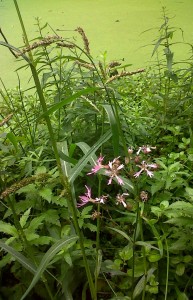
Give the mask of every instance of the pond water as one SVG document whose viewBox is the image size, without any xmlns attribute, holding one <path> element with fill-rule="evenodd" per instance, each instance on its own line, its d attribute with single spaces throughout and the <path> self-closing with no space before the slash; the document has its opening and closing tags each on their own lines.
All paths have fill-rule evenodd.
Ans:
<svg viewBox="0 0 193 300">
<path fill-rule="evenodd" d="M 166 6 L 168 12 L 168 16 L 174 17 L 171 21 L 171 25 L 183 28 L 185 41 L 193 43 L 193 20 L 192 16 L 193 8 L 193 0 L 103 0 L 32 0 L 18 0 L 18 2 L 27 31 L 31 39 L 37 35 L 35 23 L 37 17 L 41 18 L 42 25 L 47 22 L 55 29 L 63 30 L 59 35 L 66 36 L 73 36 L 76 34 L 72 30 L 79 26 L 84 29 L 89 39 L 91 51 L 94 57 L 99 56 L 107 50 L 107 60 L 124 59 L 128 63 L 134 64 L 130 69 L 142 68 L 149 64 L 151 58 L 152 46 L 143 47 L 151 43 L 158 35 L 158 29 L 162 23 L 162 7 Z M 22 35 L 13 0 L 2 0 L 0 3 L 0 27 L 10 43 L 16 46 L 22 46 Z M 17 76 L 13 72 L 19 65 L 9 52 L 4 47 L 0 47 L 0 76 L 8 88 L 13 87 L 17 84 Z M 184 54 L 184 48 L 177 46 L 176 55 L 180 57 Z M 145 32 L 148 29 L 157 27 L 157 29 Z"/>
</svg>

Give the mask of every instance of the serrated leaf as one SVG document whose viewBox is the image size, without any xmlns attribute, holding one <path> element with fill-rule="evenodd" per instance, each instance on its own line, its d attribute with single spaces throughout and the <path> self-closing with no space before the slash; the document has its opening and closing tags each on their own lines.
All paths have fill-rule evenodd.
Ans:
<svg viewBox="0 0 193 300">
<path fill-rule="evenodd" d="M 87 228 L 92 232 L 96 232 L 97 230 L 97 226 L 93 224 L 89 223 L 87 223 L 87 225 L 86 223 L 84 227 Z"/>
<path fill-rule="evenodd" d="M 42 188 L 40 191 L 39 189 L 39 194 L 42 198 L 46 200 L 50 203 L 52 199 L 52 190 L 49 188 L 46 187 Z"/>
<path fill-rule="evenodd" d="M 26 225 L 27 220 L 28 220 L 31 209 L 30 207 L 25 213 L 24 211 L 24 213 L 20 219 L 19 221 L 22 228 Z"/>
<path fill-rule="evenodd" d="M 34 277 L 30 285 L 24 294 L 21 298 L 21 300 L 24 300 L 29 293 L 41 277 L 44 271 L 45 271 L 51 260 L 58 252 L 68 244 L 77 241 L 78 238 L 75 236 L 73 236 L 67 239 L 62 239 L 58 241 L 46 252 L 41 261 L 37 269 Z"/>
<path fill-rule="evenodd" d="M 2 221 L 0 221 L 0 232 L 16 237 L 18 237 L 18 233 L 16 228 L 14 228 L 16 227 L 8 223 L 6 223 Z"/>
<path fill-rule="evenodd" d="M 19 194 L 24 193 L 29 194 L 34 193 L 32 194 L 37 193 L 37 190 L 35 184 L 31 183 L 33 184 L 28 184 L 28 185 L 23 187 L 16 191 L 18 192 L 15 193 Z"/>
<path fill-rule="evenodd" d="M 84 207 L 82 211 L 81 212 L 81 216 L 83 216 L 83 218 L 85 214 L 86 215 L 92 210 L 93 206 L 89 205 L 89 206 Z"/>
<path fill-rule="evenodd" d="M 41 236 L 34 239 L 36 240 L 33 240 L 33 245 L 49 245 L 53 240 L 53 238 L 48 236 Z"/>
<path fill-rule="evenodd" d="M 33 218 L 28 227 L 25 231 L 25 233 L 26 231 L 28 235 L 30 232 L 34 232 L 38 227 L 42 225 L 42 221 L 45 219 L 45 215 L 43 214 L 37 217 Z"/>
</svg>

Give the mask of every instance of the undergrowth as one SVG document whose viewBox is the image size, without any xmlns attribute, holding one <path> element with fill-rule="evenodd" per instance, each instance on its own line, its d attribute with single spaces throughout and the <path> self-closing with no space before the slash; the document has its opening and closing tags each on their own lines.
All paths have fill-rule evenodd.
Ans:
<svg viewBox="0 0 193 300">
<path fill-rule="evenodd" d="M 130 65 L 123 65 L 118 61 L 108 62 L 105 54 L 98 60 L 92 57 L 88 39 L 83 29 L 79 27 L 75 31 L 77 39 L 67 40 L 54 32 L 46 37 L 44 31 L 51 30 L 48 24 L 42 25 L 37 18 L 38 37 L 35 41 L 29 42 L 16 0 L 14 1 L 23 32 L 25 44 L 21 49 L 16 48 L 4 40 L 0 44 L 8 48 L 18 59 L 22 59 L 26 64 L 22 67 L 31 69 L 32 77 L 27 91 L 22 90 L 20 80 L 17 89 L 6 90 L 6 84 L 2 83 L 4 88 L 0 90 L 1 97 L 0 146 L 0 189 L 1 208 L 0 235 L 1 258 L 0 262 L 1 278 L 0 299 L 112 299 L 122 300 L 145 299 L 168 299 L 173 300 L 192 299 L 193 239 L 192 235 L 193 219 L 193 192 L 192 183 L 193 157 L 192 88 L 193 72 L 191 55 L 182 65 L 174 61 L 172 37 L 176 29 L 170 26 L 169 19 L 163 10 L 163 22 L 159 31 L 159 37 L 154 44 L 153 55 L 157 57 L 155 65 L 148 69 L 130 70 Z"/>
</svg>

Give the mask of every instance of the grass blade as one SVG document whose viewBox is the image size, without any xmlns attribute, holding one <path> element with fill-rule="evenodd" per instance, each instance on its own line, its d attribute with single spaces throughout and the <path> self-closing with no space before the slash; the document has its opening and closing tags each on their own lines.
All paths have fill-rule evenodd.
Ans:
<svg viewBox="0 0 193 300">
<path fill-rule="evenodd" d="M 36 270 L 36 268 L 33 263 L 32 263 L 23 255 L 11 247 L 4 243 L 5 242 L 0 241 L 0 247 L 4 249 L 4 250 L 12 255 L 21 265 L 32 273 L 35 274 Z"/>
<path fill-rule="evenodd" d="M 91 147 L 90 149 L 79 161 L 76 166 L 72 169 L 71 168 L 71 173 L 69 177 L 69 182 L 73 182 L 77 177 L 83 169 L 87 163 L 91 158 L 98 148 L 111 137 L 112 134 L 110 130 L 109 130 Z"/>
<path fill-rule="evenodd" d="M 117 123 L 112 107 L 109 105 L 103 105 L 104 108 L 107 114 L 109 121 L 112 133 L 112 143 L 115 157 L 119 155 L 119 129 L 117 125 Z"/>
<path fill-rule="evenodd" d="M 57 110 L 62 108 L 65 105 L 70 103 L 77 98 L 83 95 L 94 92 L 95 91 L 99 89 L 97 88 L 89 88 L 82 90 L 69 97 L 54 105 L 44 113 L 40 116 L 37 118 L 37 122 L 38 121 L 44 117 L 49 115 L 53 113 Z"/>
<path fill-rule="evenodd" d="M 63 248 L 68 244 L 74 242 L 78 239 L 76 236 L 73 236 L 67 239 L 62 239 L 56 242 L 45 254 L 43 258 L 40 263 L 40 264 L 35 273 L 35 275 L 30 285 L 24 294 L 21 298 L 21 300 L 25 299 L 28 294 L 38 281 L 47 267 L 52 258 Z"/>
</svg>

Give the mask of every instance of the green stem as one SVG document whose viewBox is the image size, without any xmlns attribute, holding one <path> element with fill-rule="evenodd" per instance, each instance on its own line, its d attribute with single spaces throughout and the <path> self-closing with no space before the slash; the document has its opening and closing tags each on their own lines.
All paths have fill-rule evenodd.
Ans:
<svg viewBox="0 0 193 300">
<path fill-rule="evenodd" d="M 57 147 L 57 144 L 54 137 L 54 134 L 49 116 L 47 113 L 47 107 L 46 103 L 41 86 L 36 68 L 34 62 L 32 53 L 29 50 L 29 56 L 30 60 L 29 64 L 39 98 L 40 104 L 41 104 L 48 130 L 54 153 L 58 168 L 59 174 L 60 174 L 61 182 L 67 191 L 68 196 L 67 198 L 68 206 L 72 214 L 75 229 L 77 234 L 79 238 L 80 247 L 82 252 L 83 260 L 88 280 L 92 299 L 95 300 L 97 299 L 96 293 L 93 281 L 88 263 L 86 256 L 84 245 L 84 239 L 79 227 L 77 215 L 76 210 L 75 202 L 73 198 L 71 187 L 69 183 L 67 178 L 65 177 L 63 173 L 60 159 Z M 15 5 L 20 22 L 22 28 L 25 41 L 27 47 L 29 47 L 29 43 L 27 35 L 23 21 L 20 12 L 17 2 L 17 0 L 14 0 Z"/>
<path fill-rule="evenodd" d="M 144 246 L 142 246 L 143 259 L 144 269 L 144 277 L 145 275 L 144 286 L 142 296 L 142 300 L 145 300 L 145 289 L 147 282 L 147 266 L 146 255 Z M 142 219 L 140 215 L 139 216 L 139 222 L 141 237 L 141 241 L 145 242 L 144 241 L 143 228 Z"/>
<path fill-rule="evenodd" d="M 139 216 L 139 203 L 137 203 L 137 210 L 136 221 L 134 233 L 133 240 L 133 253 L 132 268 L 132 287 L 131 300 L 133 300 L 134 285 L 135 271 L 135 245 L 137 237 L 138 224 Z"/>
<path fill-rule="evenodd" d="M 167 264 L 166 279 L 166 285 L 165 292 L 165 296 L 164 300 L 167 300 L 168 288 L 169 273 L 169 251 L 167 242 L 167 238 L 165 238 L 166 251 L 167 255 Z"/>
<path fill-rule="evenodd" d="M 19 237 L 19 238 L 24 249 L 26 254 L 27 254 L 36 266 L 37 266 L 37 264 L 35 258 L 34 252 L 32 248 L 27 239 L 23 229 L 21 225 L 17 214 L 15 208 L 15 200 L 14 196 L 10 196 L 6 198 L 12 211 L 14 220 L 14 224 L 17 230 Z M 47 285 L 47 280 L 43 274 L 42 280 L 44 284 L 49 296 L 51 300 L 54 300 L 54 298 L 52 294 L 48 284 Z"/>
</svg>

